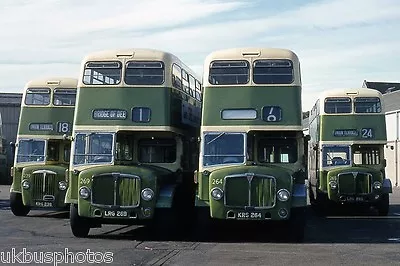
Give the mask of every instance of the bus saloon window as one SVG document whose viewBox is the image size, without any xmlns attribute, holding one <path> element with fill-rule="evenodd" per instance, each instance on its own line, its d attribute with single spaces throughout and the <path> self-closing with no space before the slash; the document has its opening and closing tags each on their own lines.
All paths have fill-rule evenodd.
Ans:
<svg viewBox="0 0 400 266">
<path fill-rule="evenodd" d="M 359 165 L 376 165 L 380 164 L 380 152 L 379 147 L 370 146 L 354 145 L 353 148 L 353 156 L 354 164 Z"/>
<path fill-rule="evenodd" d="M 344 113 L 351 113 L 352 109 L 351 103 L 351 99 L 348 97 L 331 97 L 325 99 L 325 104 L 324 109 L 325 113 L 331 114 Z"/>
<path fill-rule="evenodd" d="M 18 141 L 17 162 L 42 162 L 44 161 L 45 153 L 45 141 L 43 140 L 36 140 L 31 139 L 27 140 L 22 140 Z"/>
<path fill-rule="evenodd" d="M 125 83 L 129 85 L 160 85 L 164 83 L 165 71 L 164 67 L 164 63 L 160 61 L 131 61 L 126 64 L 125 78 Z"/>
<path fill-rule="evenodd" d="M 293 65 L 292 61 L 283 59 L 281 60 L 255 60 L 253 67 L 253 80 L 255 84 L 291 84 L 294 80 L 294 76 Z"/>
<path fill-rule="evenodd" d="M 322 163 L 324 167 L 350 165 L 350 147 L 348 146 L 323 146 L 322 149 Z"/>
<path fill-rule="evenodd" d="M 71 147 L 70 145 L 64 145 L 64 160 L 65 162 L 69 162 L 70 161 Z"/>
<path fill-rule="evenodd" d="M 58 161 L 59 159 L 59 142 L 50 141 L 48 142 L 47 151 L 47 160 L 52 161 Z"/>
<path fill-rule="evenodd" d="M 93 133 L 95 134 L 90 134 L 88 138 L 89 145 L 88 158 L 88 163 L 108 163 L 112 161 L 113 136 L 112 134 L 102 133 Z"/>
<path fill-rule="evenodd" d="M 298 155 L 297 148 L 297 143 L 296 139 L 286 138 L 288 139 L 272 138 L 265 138 L 259 140 L 258 145 L 258 152 L 257 150 L 258 157 L 258 161 L 262 163 L 296 163 Z"/>
<path fill-rule="evenodd" d="M 138 151 L 139 149 L 138 158 L 139 163 L 174 163 L 176 160 L 176 143 L 175 139 L 164 139 L 153 138 L 149 139 L 143 139 L 139 140 L 138 145 Z"/>
<path fill-rule="evenodd" d="M 28 105 L 49 105 L 50 103 L 50 89 L 48 88 L 30 88 L 26 90 L 25 104 Z"/>
<path fill-rule="evenodd" d="M 121 79 L 122 66 L 121 62 L 117 61 L 109 61 L 105 62 L 86 62 L 83 77 L 83 83 L 87 85 L 115 85 L 120 83 Z"/>
<path fill-rule="evenodd" d="M 209 82 L 214 85 L 226 85 L 247 84 L 249 81 L 249 62 L 244 60 L 239 61 L 214 61 L 210 64 L 209 75 Z"/>
<path fill-rule="evenodd" d="M 181 90 L 182 88 L 182 82 L 181 69 L 178 65 L 174 64 L 173 63 L 172 70 L 172 82 L 174 87 Z"/>
<path fill-rule="evenodd" d="M 380 99 L 377 97 L 356 97 L 354 100 L 354 107 L 355 113 L 378 113 L 382 112 Z"/>
<path fill-rule="evenodd" d="M 211 132 L 205 134 L 204 139 L 204 146 L 203 165 L 208 166 L 220 164 L 230 164 L 235 163 L 240 164 L 244 163 L 245 159 L 246 144 L 245 141 L 245 133 Z"/>
<path fill-rule="evenodd" d="M 53 103 L 54 105 L 59 106 L 75 106 L 76 95 L 77 91 L 76 89 L 62 89 L 56 88 L 55 90 L 54 88 Z"/>
<path fill-rule="evenodd" d="M 133 157 L 133 135 L 121 134 L 117 134 L 116 149 L 116 160 L 123 161 L 132 161 Z"/>
</svg>

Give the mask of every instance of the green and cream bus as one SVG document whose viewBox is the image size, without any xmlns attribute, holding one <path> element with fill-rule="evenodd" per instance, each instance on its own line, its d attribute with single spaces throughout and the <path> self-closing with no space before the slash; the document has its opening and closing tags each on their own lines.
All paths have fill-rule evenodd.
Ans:
<svg viewBox="0 0 400 266">
<path fill-rule="evenodd" d="M 299 59 L 291 50 L 266 48 L 242 48 L 217 51 L 210 54 L 206 59 L 204 65 L 204 96 L 202 114 L 199 168 L 194 180 L 197 185 L 196 204 L 200 213 L 207 209 L 212 219 L 231 220 L 279 221 L 290 226 L 289 231 L 298 240 L 302 240 L 304 225 L 304 212 L 307 202 L 305 181 L 304 140 L 302 129 L 301 79 Z"/>
<path fill-rule="evenodd" d="M 382 96 L 379 91 L 371 89 L 345 89 L 325 91 L 319 98 L 310 112 L 309 132 L 311 139 L 309 143 L 309 155 L 308 164 L 310 201 L 314 206 L 318 206 L 320 210 L 326 212 L 336 205 L 343 204 L 361 204 L 373 206 L 377 208 L 379 215 L 387 215 L 389 208 L 389 193 L 393 192 L 390 179 L 386 178 L 385 171 L 384 146 L 387 142 L 386 133 L 385 114 L 383 110 Z"/>
<path fill-rule="evenodd" d="M 78 87 L 77 105 L 74 120 L 73 145 L 69 172 L 70 184 L 65 201 L 70 204 L 70 221 L 72 233 L 79 238 L 87 236 L 91 228 L 98 227 L 105 223 L 126 224 L 150 224 L 161 210 L 176 210 L 184 205 L 193 208 L 194 194 L 193 173 L 198 165 L 198 138 L 200 123 L 202 92 L 202 85 L 194 73 L 174 55 L 161 51 L 146 49 L 129 49 L 104 51 L 91 54 L 85 57 L 82 63 Z M 185 212 L 180 213 L 184 220 Z"/>
<path fill-rule="evenodd" d="M 11 211 L 17 216 L 24 216 L 28 214 L 31 208 L 65 208 L 64 198 L 68 184 L 66 178 L 66 174 L 69 164 L 71 142 L 64 137 L 71 134 L 77 87 L 77 80 L 70 78 L 57 78 L 53 78 L 32 80 L 26 84 L 23 95 L 16 143 L 14 165 L 11 170 L 13 180 L 10 191 L 10 203 Z"/>
</svg>

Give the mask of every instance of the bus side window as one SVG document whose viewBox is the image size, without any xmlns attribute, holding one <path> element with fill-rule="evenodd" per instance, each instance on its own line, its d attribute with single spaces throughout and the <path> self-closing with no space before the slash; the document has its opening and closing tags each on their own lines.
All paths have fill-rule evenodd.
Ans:
<svg viewBox="0 0 400 266">
<path fill-rule="evenodd" d="M 181 72 L 181 70 L 179 66 L 175 64 L 173 64 L 172 73 L 172 82 L 174 87 L 180 89 L 182 89 Z"/>
<path fill-rule="evenodd" d="M 56 142 L 48 142 L 47 156 L 47 160 L 54 161 L 58 161 L 59 159 L 59 151 L 58 146 L 60 145 Z"/>
</svg>

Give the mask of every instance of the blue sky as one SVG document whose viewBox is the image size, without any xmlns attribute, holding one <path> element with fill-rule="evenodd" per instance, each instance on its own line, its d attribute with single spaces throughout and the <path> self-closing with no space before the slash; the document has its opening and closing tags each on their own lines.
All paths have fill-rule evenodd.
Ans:
<svg viewBox="0 0 400 266">
<path fill-rule="evenodd" d="M 179 57 L 200 75 L 204 58 L 213 50 L 237 47 L 274 47 L 290 49 L 297 53 L 301 61 L 303 88 L 303 110 L 309 110 L 322 90 L 335 88 L 360 87 L 364 79 L 376 81 L 400 81 L 400 0 L 315 0 L 311 1 L 295 0 L 112 0 L 1 0 L 0 17 L 1 40 L 0 45 L 0 92 L 21 92 L 26 82 L 32 79 L 49 76 L 66 76 L 77 77 L 82 58 L 88 53 L 100 50 L 122 48 L 152 48 L 171 52 Z"/>
</svg>

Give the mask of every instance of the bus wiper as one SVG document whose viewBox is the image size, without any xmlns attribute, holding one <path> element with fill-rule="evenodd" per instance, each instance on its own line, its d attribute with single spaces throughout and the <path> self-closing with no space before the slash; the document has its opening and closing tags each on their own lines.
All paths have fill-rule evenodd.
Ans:
<svg viewBox="0 0 400 266">
<path fill-rule="evenodd" d="M 222 132 L 214 138 L 205 144 L 207 145 L 211 144 L 213 142 L 224 135 L 225 135 L 226 132 Z"/>
</svg>

